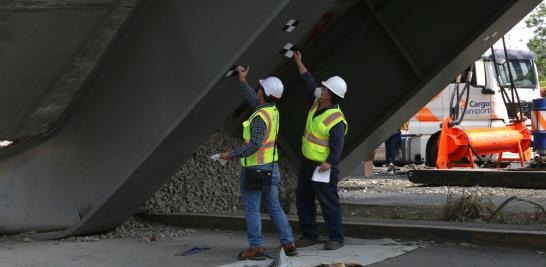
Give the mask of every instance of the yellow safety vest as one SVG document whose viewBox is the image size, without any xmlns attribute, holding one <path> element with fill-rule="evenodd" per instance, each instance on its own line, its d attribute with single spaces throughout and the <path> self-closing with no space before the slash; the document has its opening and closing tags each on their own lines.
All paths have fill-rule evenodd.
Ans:
<svg viewBox="0 0 546 267">
<path fill-rule="evenodd" d="M 329 141 L 329 130 L 338 123 L 341 122 L 345 123 L 345 134 L 347 134 L 348 128 L 348 124 L 342 112 L 338 107 L 334 109 L 329 109 L 325 111 L 320 115 L 314 118 L 313 118 L 318 106 L 318 101 L 317 99 L 308 114 L 305 131 L 302 140 L 302 152 L 305 157 L 310 160 L 320 162 L 324 162 L 330 154 Z"/>
<path fill-rule="evenodd" d="M 259 116 L 263 119 L 267 126 L 263 140 L 257 152 L 245 158 L 241 158 L 240 161 L 241 166 L 246 167 L 267 164 L 278 160 L 278 152 L 274 149 L 279 126 L 278 122 L 279 120 L 279 113 L 276 107 L 268 107 L 262 108 L 254 112 L 249 118 L 249 119 L 243 122 L 243 139 L 245 143 L 250 142 L 251 135 L 250 130 L 250 125 L 253 119 L 257 116 Z M 276 155 L 272 155 L 274 151 Z"/>
</svg>

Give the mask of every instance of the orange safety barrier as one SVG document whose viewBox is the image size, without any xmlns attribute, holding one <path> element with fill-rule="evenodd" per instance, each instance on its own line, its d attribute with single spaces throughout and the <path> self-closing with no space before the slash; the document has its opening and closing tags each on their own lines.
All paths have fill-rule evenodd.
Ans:
<svg viewBox="0 0 546 267">
<path fill-rule="evenodd" d="M 520 156 L 515 161 L 519 162 L 523 168 L 524 162 L 529 156 L 524 152 L 530 149 L 531 141 L 531 135 L 524 122 L 518 122 L 505 127 L 484 128 L 464 130 L 460 128 L 452 127 L 448 127 L 451 119 L 448 115 L 442 123 L 442 128 L 439 140 L 439 145 L 437 163 L 437 169 L 444 169 L 454 167 L 469 167 L 474 168 L 474 153 L 471 148 L 480 155 L 498 154 L 498 161 L 514 161 L 514 159 L 509 159 L 503 158 L 503 153 L 507 152 L 516 153 Z M 455 164 L 454 162 L 465 158 L 469 160 L 469 164 Z"/>
</svg>

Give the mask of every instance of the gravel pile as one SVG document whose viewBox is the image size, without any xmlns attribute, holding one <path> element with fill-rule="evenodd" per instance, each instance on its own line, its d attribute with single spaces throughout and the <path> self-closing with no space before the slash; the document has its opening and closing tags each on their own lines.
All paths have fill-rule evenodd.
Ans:
<svg viewBox="0 0 546 267">
<path fill-rule="evenodd" d="M 206 213 L 217 212 L 235 212 L 241 209 L 240 196 L 238 188 L 239 182 L 239 167 L 236 161 L 230 161 L 224 166 L 210 159 L 211 155 L 225 151 L 240 144 L 238 139 L 218 131 L 211 136 L 194 154 L 192 158 L 183 163 L 177 171 L 158 191 L 145 205 L 144 208 L 153 212 L 179 213 L 182 212 L 202 212 Z"/>
<path fill-rule="evenodd" d="M 239 178 L 240 166 L 238 161 L 232 160 L 224 165 L 210 159 L 211 155 L 233 149 L 241 145 L 242 140 L 222 130 L 218 130 L 194 153 L 193 157 L 182 164 L 178 170 L 142 208 L 155 213 L 181 213 L 185 212 L 200 213 L 233 213 L 242 211 L 242 205 L 239 190 Z M 288 166 L 284 160 L 285 156 L 281 154 L 281 179 L 280 196 L 281 202 L 286 212 L 295 212 L 295 201 L 296 175 L 289 170 Z"/>
<path fill-rule="evenodd" d="M 152 223 L 135 218 L 131 218 L 123 224 L 112 231 L 96 235 L 70 237 L 60 241 L 90 242 L 97 241 L 101 239 L 134 239 L 146 241 L 156 241 L 160 239 L 175 239 L 195 233 L 195 230 L 191 229 L 187 229 Z"/>
<path fill-rule="evenodd" d="M 137 218 L 132 217 L 123 224 L 111 231 L 95 235 L 79 236 L 74 236 L 58 240 L 61 242 L 94 242 L 103 239 L 126 239 L 147 241 L 147 242 L 160 240 L 161 239 L 177 239 L 189 235 L 194 234 L 195 230 L 191 229 L 187 229 L 153 223 L 148 222 Z M 32 233 L 22 233 L 24 234 L 10 235 L 4 235 L 0 236 L 0 243 L 9 241 L 14 242 L 29 242 L 33 241 L 31 237 Z"/>
</svg>

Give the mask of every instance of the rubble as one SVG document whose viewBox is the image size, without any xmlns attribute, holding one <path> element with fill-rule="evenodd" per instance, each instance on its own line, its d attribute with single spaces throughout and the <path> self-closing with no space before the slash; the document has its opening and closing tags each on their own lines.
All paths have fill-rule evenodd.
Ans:
<svg viewBox="0 0 546 267">
<path fill-rule="evenodd" d="M 195 233 L 195 230 L 181 228 L 160 224 L 152 223 L 133 217 L 115 229 L 109 232 L 93 235 L 70 237 L 59 241 L 76 242 L 93 242 L 98 241 L 101 239 L 132 239 L 141 240 L 149 242 L 156 241 L 160 239 L 175 239 Z"/>
<path fill-rule="evenodd" d="M 139 240 L 148 242 L 157 241 L 161 239 L 176 239 L 190 235 L 195 233 L 195 230 L 153 223 L 148 222 L 144 220 L 133 217 L 113 230 L 108 232 L 93 235 L 77 236 L 72 236 L 58 240 L 58 242 L 96 242 L 102 239 L 122 239 Z M 14 235 L 0 235 L 0 243 L 7 242 L 31 242 L 34 240 L 31 236 L 37 232 L 30 232 Z"/>
<path fill-rule="evenodd" d="M 178 170 L 157 192 L 142 208 L 155 213 L 238 213 L 243 209 L 239 191 L 239 178 L 240 166 L 238 161 L 231 160 L 224 166 L 210 159 L 211 155 L 233 149 L 241 145 L 242 140 L 219 128 L 194 154 L 193 157 L 182 164 Z M 281 170 L 281 183 L 279 195 L 284 209 L 288 213 L 295 213 L 295 192 L 297 176 L 290 170 L 283 153 L 279 149 L 279 154 Z"/>
</svg>

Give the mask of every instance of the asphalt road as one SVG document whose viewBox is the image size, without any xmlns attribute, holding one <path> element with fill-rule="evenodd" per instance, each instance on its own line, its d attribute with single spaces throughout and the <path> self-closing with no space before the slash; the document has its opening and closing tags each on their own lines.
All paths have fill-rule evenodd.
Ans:
<svg viewBox="0 0 546 267">
<path fill-rule="evenodd" d="M 369 265 L 370 267 L 405 266 L 403 267 L 426 266 L 458 267 L 462 266 L 469 267 L 493 266 L 498 267 L 539 267 L 546 266 L 546 257 L 543 251 L 529 251 L 498 248 L 465 246 L 455 245 L 445 245 L 441 244 L 417 249 L 408 253 L 382 262 Z"/>
</svg>

